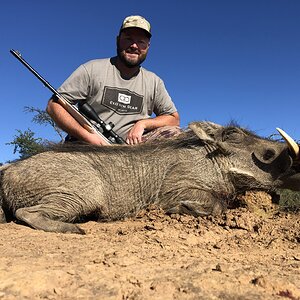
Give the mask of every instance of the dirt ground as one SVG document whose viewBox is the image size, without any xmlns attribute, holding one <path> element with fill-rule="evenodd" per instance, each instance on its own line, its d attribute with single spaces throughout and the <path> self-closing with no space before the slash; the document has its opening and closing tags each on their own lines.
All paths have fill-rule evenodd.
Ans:
<svg viewBox="0 0 300 300">
<path fill-rule="evenodd" d="M 110 223 L 98 223 L 90 221 L 79 225 L 86 231 L 86 235 L 45 233 L 13 222 L 0 225 L 0 299 L 168 299 L 294 299 L 300 299 L 300 222 L 299 213 L 278 212 L 269 195 L 262 193 L 250 193 L 242 199 L 246 206 L 228 210 L 225 214 L 219 217 L 198 218 L 178 215 L 168 216 L 158 209 L 153 209 L 144 212 L 132 219 Z"/>
</svg>

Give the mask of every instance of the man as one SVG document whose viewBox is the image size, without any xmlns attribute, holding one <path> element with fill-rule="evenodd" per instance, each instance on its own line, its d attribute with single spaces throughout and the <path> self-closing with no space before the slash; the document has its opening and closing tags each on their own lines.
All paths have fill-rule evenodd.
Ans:
<svg viewBox="0 0 300 300">
<path fill-rule="evenodd" d="M 165 88 L 163 81 L 155 74 L 141 67 L 142 63 L 146 58 L 149 49 L 151 36 L 150 23 L 141 16 L 128 16 L 123 22 L 117 40 L 117 56 L 109 59 L 98 59 L 87 62 L 74 71 L 58 90 L 64 97 L 75 103 L 79 101 L 86 102 L 91 105 L 102 120 L 106 123 L 112 122 L 115 126 L 113 130 L 131 145 L 141 143 L 143 139 L 143 134 L 160 128 L 164 126 L 179 126 L 179 115 L 174 104 Z M 86 131 L 53 97 L 49 100 L 47 111 L 60 128 L 67 132 L 73 138 L 96 145 L 101 145 L 105 144 L 99 135 Z M 152 117 L 153 112 L 156 116 Z"/>
</svg>

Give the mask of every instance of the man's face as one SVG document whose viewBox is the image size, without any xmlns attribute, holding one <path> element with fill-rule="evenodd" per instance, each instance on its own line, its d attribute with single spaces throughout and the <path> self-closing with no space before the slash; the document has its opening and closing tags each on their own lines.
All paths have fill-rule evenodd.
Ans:
<svg viewBox="0 0 300 300">
<path fill-rule="evenodd" d="M 138 28 L 129 28 L 123 30 L 120 34 L 117 39 L 117 50 L 118 56 L 124 64 L 128 67 L 135 67 L 140 65 L 146 58 L 147 54 L 150 44 L 150 40 L 145 31 Z"/>
</svg>

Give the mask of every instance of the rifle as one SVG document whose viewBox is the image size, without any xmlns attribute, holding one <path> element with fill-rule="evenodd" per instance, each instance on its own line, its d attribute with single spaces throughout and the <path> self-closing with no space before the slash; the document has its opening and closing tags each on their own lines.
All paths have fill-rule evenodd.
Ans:
<svg viewBox="0 0 300 300">
<path fill-rule="evenodd" d="M 12 50 L 11 48 L 10 52 L 28 69 L 49 89 L 51 90 L 55 97 L 58 103 L 64 107 L 74 118 L 80 125 L 90 132 L 98 134 L 107 144 L 124 144 L 126 143 L 118 134 L 113 131 L 114 124 L 110 121 L 107 125 L 102 119 L 101 120 L 93 108 L 87 103 L 79 103 L 78 106 L 72 103 L 72 102 L 65 98 L 48 82 L 35 70 L 23 59 L 19 51 Z"/>
</svg>

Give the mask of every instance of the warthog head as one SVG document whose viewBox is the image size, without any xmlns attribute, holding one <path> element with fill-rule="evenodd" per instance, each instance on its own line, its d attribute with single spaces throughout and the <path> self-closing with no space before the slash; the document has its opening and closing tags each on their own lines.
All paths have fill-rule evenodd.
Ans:
<svg viewBox="0 0 300 300">
<path fill-rule="evenodd" d="M 197 122 L 189 124 L 189 127 L 198 137 L 202 141 L 210 145 L 211 149 L 208 155 L 213 156 L 214 154 L 217 162 L 217 157 L 226 157 L 229 164 L 230 164 L 228 172 L 236 189 L 240 191 L 244 189 L 262 189 L 266 190 L 276 188 L 289 188 L 295 190 L 300 190 L 300 182 L 299 149 L 298 145 L 285 132 L 278 128 L 277 129 L 284 139 L 286 143 L 276 141 L 269 139 L 262 138 L 249 131 L 237 126 L 230 126 L 224 127 L 220 125 L 209 122 Z"/>
</svg>

